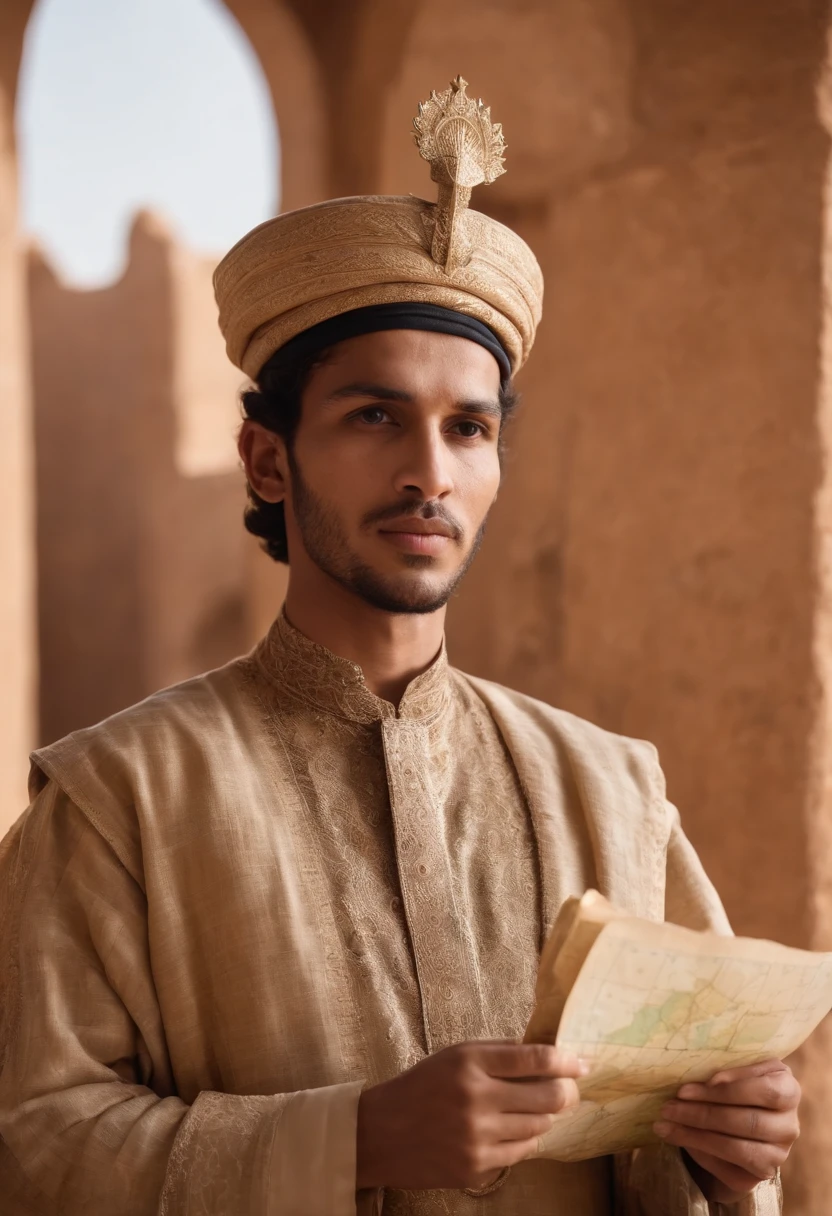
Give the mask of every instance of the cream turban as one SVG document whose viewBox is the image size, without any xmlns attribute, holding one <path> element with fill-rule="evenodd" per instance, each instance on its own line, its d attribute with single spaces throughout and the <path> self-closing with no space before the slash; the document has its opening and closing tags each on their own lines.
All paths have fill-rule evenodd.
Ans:
<svg viewBox="0 0 832 1216">
<path fill-rule="evenodd" d="M 214 281 L 220 324 L 230 360 L 254 380 L 270 357 L 293 338 L 321 322 L 372 305 L 413 302 L 436 305 L 469 316 L 488 326 L 502 343 L 515 372 L 529 355 L 541 313 L 543 284 L 539 265 L 526 243 L 506 226 L 467 207 L 472 185 L 492 181 L 502 171 L 502 129 L 491 124 L 488 108 L 464 95 L 466 84 L 460 77 L 444 93 L 431 95 L 415 121 L 418 150 L 431 162 L 432 178 L 440 184 L 437 204 L 412 197 L 367 196 L 333 200 L 285 214 L 258 226 L 233 247 L 215 270 Z"/>
</svg>

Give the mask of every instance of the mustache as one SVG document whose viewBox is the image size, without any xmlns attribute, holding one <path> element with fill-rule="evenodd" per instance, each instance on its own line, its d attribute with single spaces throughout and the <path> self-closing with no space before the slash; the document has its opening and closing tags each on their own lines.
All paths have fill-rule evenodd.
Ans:
<svg viewBox="0 0 832 1216">
<path fill-rule="evenodd" d="M 428 501 L 417 503 L 410 501 L 393 505 L 368 512 L 363 518 L 362 525 L 364 526 L 393 521 L 399 522 L 408 519 L 439 520 L 451 530 L 453 540 L 460 540 L 464 534 L 464 529 L 451 513 L 440 503 Z"/>
</svg>

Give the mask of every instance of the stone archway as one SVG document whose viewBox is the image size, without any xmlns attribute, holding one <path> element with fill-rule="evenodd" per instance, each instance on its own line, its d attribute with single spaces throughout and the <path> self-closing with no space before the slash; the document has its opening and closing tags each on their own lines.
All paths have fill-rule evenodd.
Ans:
<svg viewBox="0 0 832 1216">
<path fill-rule="evenodd" d="M 4 760 L 0 782 L 0 820 L 8 822 L 24 807 L 28 749 L 36 742 L 36 618 L 33 576 L 35 545 L 32 525 L 34 488 L 31 449 L 31 364 L 23 323 L 27 313 L 16 209 L 17 188 L 13 130 L 18 66 L 32 3 L 19 3 L 3 11 L 3 83 L 6 103 L 2 117 L 9 127 L 1 133 L 8 150 L 0 168 L 10 186 L 2 195 L 11 207 L 2 217 L 3 256 L 14 270 L 2 278 L 10 302 L 0 315 L 0 345 L 8 422 L 2 458 L 9 468 L 1 491 L 14 501 L 4 513 L 4 529 L 0 536 L 4 572 L 11 572 L 0 592 L 0 620 L 3 624 L 1 647 L 10 648 L 3 656 L 8 695 L 0 712 L 0 757 Z M 282 147 L 282 207 L 289 208 L 313 201 L 327 193 L 326 94 L 316 58 L 300 23 L 286 6 L 267 0 L 233 0 L 225 6 L 242 28 L 263 67 L 279 122 Z M 250 618 L 242 636 L 257 634 L 282 598 L 286 573 L 260 557 L 251 542 L 247 573 L 238 590 Z M 53 295 L 63 303 L 45 325 L 38 324 L 39 350 L 51 330 L 54 341 L 62 338 L 53 323 L 63 310 L 68 329 L 81 322 L 85 308 L 95 303 L 63 291 L 53 283 Z M 198 632 L 208 658 L 191 657 L 182 661 L 212 663 L 229 636 L 233 614 L 229 607 Z M 40 723 L 47 731 L 60 728 L 73 696 L 66 689 Z M 172 286 L 173 298 L 195 296 L 193 274 L 204 284 L 211 268 L 194 263 L 179 288 Z M 197 324 L 214 325 L 213 309 L 200 306 L 198 320 L 186 326 L 186 365 Z M 36 284 L 39 308 L 50 276 L 34 259 L 32 285 Z M 157 682 L 168 683 L 172 677 L 161 660 Z M 222 500 L 225 492 L 205 484 L 204 494 Z M 234 391 L 229 387 L 227 406 L 233 428 Z M 173 399 L 181 395 L 181 383 L 174 383 Z M 228 379 L 214 374 L 212 388 Z M 190 474 L 194 495 L 198 495 L 198 480 Z M 128 281 L 135 278 L 136 267 L 129 267 Z M 184 338 L 177 323 L 177 344 Z M 236 372 L 229 370 L 236 385 L 240 381 Z M 170 245 L 173 262 L 178 257 Z"/>
<path fill-rule="evenodd" d="M 40 683 L 37 741 L 43 743 L 102 718 L 156 689 L 216 665 L 247 648 L 246 537 L 241 520 L 244 498 L 233 439 L 237 418 L 234 398 L 244 378 L 225 358 L 212 298 L 211 275 L 217 257 L 196 254 L 150 215 L 135 218 L 125 266 L 118 279 L 97 287 L 73 288 L 36 253 L 29 258 L 28 303 L 31 332 L 30 371 L 35 445 Z M 241 61 L 236 18 L 201 2 L 183 5 L 183 11 L 211 23 L 206 62 L 217 66 L 207 77 L 195 61 L 192 98 L 207 84 L 206 105 L 216 93 L 214 71 L 221 71 L 227 39 L 229 74 Z M 209 189 L 221 157 L 233 158 L 234 149 L 217 137 L 208 162 L 194 153 L 190 177 Z M 18 104 L 48 120 L 34 102 L 40 82 L 36 54 L 46 54 L 43 24 L 32 42 L 31 72 Z M 258 106 L 239 107 L 259 131 L 263 120 L 261 87 Z M 125 164 L 122 180 L 135 198 L 143 188 Z M 148 39 L 136 53 L 151 65 L 155 53 L 148 23 Z M 151 109 L 147 117 L 154 142 L 165 135 Z M 247 178 L 267 173 L 263 160 L 249 167 Z M 187 218 L 188 195 L 178 201 L 173 191 L 171 201 Z M 113 35 L 126 27 L 115 14 Z M 53 11 L 46 5 L 39 13 L 45 23 Z M 175 77 L 168 105 L 177 104 Z M 272 151 L 265 141 L 259 146 L 265 158 Z M 207 35 L 195 29 L 194 46 Z M 248 72 L 258 70 L 250 54 Z M 112 426 L 115 399 L 118 425 Z"/>
<path fill-rule="evenodd" d="M 260 61 L 270 90 L 280 135 L 281 155 L 281 210 L 291 210 L 326 198 L 329 173 L 329 143 L 327 129 L 327 89 L 318 58 L 299 21 L 285 4 L 271 0 L 224 0 L 225 5 L 242 27 Z"/>
</svg>

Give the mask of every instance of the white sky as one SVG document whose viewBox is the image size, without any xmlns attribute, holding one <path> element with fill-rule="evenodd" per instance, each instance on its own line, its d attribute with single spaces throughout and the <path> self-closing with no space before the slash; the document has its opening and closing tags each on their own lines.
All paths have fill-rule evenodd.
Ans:
<svg viewBox="0 0 832 1216">
<path fill-rule="evenodd" d="M 75 285 L 91 287 L 113 281 L 122 271 L 131 216 L 145 205 L 165 216 L 185 243 L 200 251 L 221 254 L 249 229 L 277 212 L 278 146 L 271 103 L 261 68 L 244 34 L 219 0 L 39 0 L 28 29 L 18 100 L 18 132 L 21 173 L 22 227 L 37 238 L 61 274 Z"/>
</svg>

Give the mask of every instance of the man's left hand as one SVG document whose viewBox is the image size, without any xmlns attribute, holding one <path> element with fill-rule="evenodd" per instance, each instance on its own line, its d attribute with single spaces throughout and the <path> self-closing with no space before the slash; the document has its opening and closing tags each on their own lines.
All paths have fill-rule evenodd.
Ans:
<svg viewBox="0 0 832 1216">
<path fill-rule="evenodd" d="M 663 1141 L 684 1149 L 692 1175 L 708 1200 L 725 1203 L 738 1202 L 760 1182 L 773 1177 L 786 1159 L 799 1134 L 798 1108 L 801 1090 L 790 1069 L 782 1061 L 772 1060 L 763 1063 L 716 1073 L 707 1083 L 683 1085 L 675 1098 L 662 1108 L 661 1121 L 653 1127 Z"/>
</svg>

